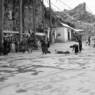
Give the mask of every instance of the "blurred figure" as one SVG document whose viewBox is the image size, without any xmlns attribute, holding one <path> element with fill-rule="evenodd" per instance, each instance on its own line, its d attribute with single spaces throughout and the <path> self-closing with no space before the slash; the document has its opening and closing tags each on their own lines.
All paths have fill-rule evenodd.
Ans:
<svg viewBox="0 0 95 95">
<path fill-rule="evenodd" d="M 80 39 L 78 40 L 79 46 L 79 50 L 81 53 L 82 49 L 82 40 Z"/>
<path fill-rule="evenodd" d="M 72 48 L 75 54 L 78 54 L 79 52 L 79 46 L 76 44 L 72 45 L 69 47 Z"/>
<path fill-rule="evenodd" d="M 78 36 L 77 41 L 79 45 L 78 46 L 79 52 L 83 51 L 82 50 L 82 36 L 80 34 L 79 37 Z"/>
<path fill-rule="evenodd" d="M 88 44 L 90 47 L 91 41 L 91 37 L 89 35 L 88 40 Z"/>
<path fill-rule="evenodd" d="M 95 47 L 95 37 L 93 40 L 94 42 L 93 47 Z"/>
<path fill-rule="evenodd" d="M 8 39 L 5 38 L 3 44 L 3 51 L 4 55 L 7 55 L 10 51 L 10 41 L 9 43 Z"/>
<path fill-rule="evenodd" d="M 51 53 L 48 49 L 49 48 L 49 44 L 51 44 L 47 41 L 43 40 L 41 40 L 41 46 L 43 55 L 44 54 Z"/>
<path fill-rule="evenodd" d="M 47 48 L 44 40 L 42 38 L 41 41 L 41 45 L 42 53 L 45 54 L 46 54 L 46 48 Z"/>
<path fill-rule="evenodd" d="M 11 51 L 13 54 L 16 50 L 15 46 L 15 42 L 13 41 L 12 40 L 11 47 Z"/>
<path fill-rule="evenodd" d="M 23 39 L 20 43 L 20 51 L 24 53 L 26 50 L 26 41 L 24 40 Z"/>
<path fill-rule="evenodd" d="M 33 39 L 30 37 L 29 37 L 27 42 L 28 44 L 28 52 L 31 53 L 32 52 L 33 44 Z"/>
<path fill-rule="evenodd" d="M 15 43 L 16 53 L 19 52 L 19 41 L 15 41 Z"/>
</svg>

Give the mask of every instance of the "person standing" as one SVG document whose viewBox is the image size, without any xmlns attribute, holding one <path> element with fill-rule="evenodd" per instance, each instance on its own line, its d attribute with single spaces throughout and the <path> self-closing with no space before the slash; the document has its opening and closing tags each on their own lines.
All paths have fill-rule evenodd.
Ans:
<svg viewBox="0 0 95 95">
<path fill-rule="evenodd" d="M 13 41 L 12 41 L 11 46 L 11 52 L 14 53 L 15 53 L 15 48 L 16 50 L 15 46 L 15 42 Z"/>
<path fill-rule="evenodd" d="M 32 52 L 33 44 L 33 40 L 30 36 L 27 41 L 28 45 L 28 52 L 31 53 Z"/>
<path fill-rule="evenodd" d="M 7 38 L 5 38 L 3 44 L 3 49 L 4 47 L 3 52 L 3 54 L 6 55 L 10 52 L 10 44 Z"/>
<path fill-rule="evenodd" d="M 89 35 L 88 40 L 88 44 L 90 47 L 91 41 L 91 37 Z"/>
<path fill-rule="evenodd" d="M 82 50 L 82 37 L 80 36 L 79 40 L 78 38 L 79 48 L 79 52 L 83 51 Z"/>
<path fill-rule="evenodd" d="M 44 39 L 41 39 L 41 46 L 42 52 L 43 54 L 47 54 L 47 51 L 48 47 Z"/>
</svg>

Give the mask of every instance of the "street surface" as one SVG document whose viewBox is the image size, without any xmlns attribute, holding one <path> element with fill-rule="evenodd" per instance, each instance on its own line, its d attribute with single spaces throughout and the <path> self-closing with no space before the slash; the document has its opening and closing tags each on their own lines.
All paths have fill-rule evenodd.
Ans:
<svg viewBox="0 0 95 95">
<path fill-rule="evenodd" d="M 59 43 L 52 45 L 50 49 L 49 49 L 51 52 L 51 54 L 43 55 L 42 54 L 40 50 L 39 51 L 35 51 L 32 53 L 26 53 L 10 54 L 7 56 L 0 56 L 0 95 L 95 95 L 95 48 L 94 48 L 91 46 L 86 46 L 84 43 L 83 47 L 83 51 L 77 55 L 74 54 L 72 50 L 68 47 L 74 43 L 70 42 L 67 42 L 69 43 Z M 69 50 L 70 52 L 71 53 L 66 55 L 64 54 L 55 54 L 55 49 L 60 51 L 64 51 Z"/>
</svg>

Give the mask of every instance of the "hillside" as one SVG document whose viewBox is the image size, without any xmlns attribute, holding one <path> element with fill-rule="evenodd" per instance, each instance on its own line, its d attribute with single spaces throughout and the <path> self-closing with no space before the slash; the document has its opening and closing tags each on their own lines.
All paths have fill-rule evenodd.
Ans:
<svg viewBox="0 0 95 95">
<path fill-rule="evenodd" d="M 83 29 L 87 32 L 89 33 L 90 32 L 94 31 L 93 28 L 94 30 L 95 16 L 90 13 L 86 10 L 86 5 L 87 4 L 83 3 L 81 4 L 80 4 L 73 9 L 71 10 L 65 10 L 62 12 L 56 12 L 57 15 L 61 17 L 61 18 L 64 22 L 73 24 L 75 28 L 78 28 Z"/>
<path fill-rule="evenodd" d="M 80 4 L 76 7 L 73 9 L 69 11 L 67 11 L 65 12 L 69 14 L 69 15 L 74 17 L 75 19 L 86 22 L 91 23 L 95 22 L 95 16 L 90 13 L 86 10 L 86 5 L 87 4 L 83 3 L 81 4 Z"/>
</svg>

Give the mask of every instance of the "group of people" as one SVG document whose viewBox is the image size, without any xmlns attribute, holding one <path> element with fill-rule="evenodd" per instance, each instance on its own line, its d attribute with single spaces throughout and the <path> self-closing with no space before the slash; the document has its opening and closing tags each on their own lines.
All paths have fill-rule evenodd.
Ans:
<svg viewBox="0 0 95 95">
<path fill-rule="evenodd" d="M 78 44 L 74 44 L 69 47 L 72 48 L 75 54 L 77 54 L 81 52 L 83 48 L 82 47 L 82 37 L 80 35 L 77 39 L 76 37 L 77 40 L 76 40 Z M 50 46 L 50 42 L 49 41 L 41 40 L 41 46 L 43 55 L 44 54 L 51 53 L 48 49 Z M 65 52 L 61 51 L 56 51 L 59 53 L 60 52 L 60 54 L 69 54 L 71 53 L 67 51 Z"/>
<path fill-rule="evenodd" d="M 18 52 L 19 50 L 19 41 L 15 40 L 16 39 L 13 40 L 9 38 L 4 38 L 3 41 L 2 53 L 5 55 L 6 55 L 10 52 Z"/>
<path fill-rule="evenodd" d="M 38 49 L 37 40 L 37 38 L 35 41 L 34 36 L 34 35 L 29 36 L 31 37 L 25 37 L 20 41 L 13 40 L 9 38 L 4 38 L 3 41 L 2 54 L 6 55 L 11 52 L 17 52 L 15 53 L 19 52 L 23 52 L 23 53 L 27 51 L 27 52 L 32 53 L 33 48 L 34 49 Z M 50 47 L 50 43 L 47 39 L 47 41 L 44 39 L 39 39 L 40 44 L 41 48 L 40 46 L 41 49 L 43 54 L 44 54 L 50 53 L 50 51 L 48 51 L 49 45 Z"/>
<path fill-rule="evenodd" d="M 37 49 L 37 45 L 34 39 L 34 37 L 35 36 L 31 35 L 32 36 L 25 39 L 24 38 L 21 42 L 17 41 L 11 41 L 8 39 L 4 39 L 3 44 L 3 54 L 6 55 L 10 52 L 23 52 L 24 53 L 26 51 L 30 52 L 30 54 L 35 46 Z M 41 48 L 43 54 L 52 53 L 48 50 L 50 46 L 50 41 L 48 39 L 42 38 L 43 39 L 39 39 Z M 79 37 L 77 39 L 78 44 L 71 45 L 70 48 L 73 48 L 73 50 L 75 53 L 76 54 L 77 54 L 82 51 L 82 39 L 83 38 Z M 90 40 L 89 43 L 90 45 Z"/>
<path fill-rule="evenodd" d="M 34 47 L 34 40 L 29 37 L 24 38 L 22 41 L 20 41 L 16 39 L 12 39 L 12 38 L 6 37 L 3 39 L 3 45 L 2 45 L 2 49 L 0 49 L 2 53 L 0 53 L 1 56 L 3 54 L 3 55 L 7 55 L 9 52 L 16 52 L 17 53 L 17 52 L 25 52 L 25 51 L 29 51 L 29 52 L 32 51 L 33 46 Z M 31 50 L 29 51 L 29 50 Z"/>
</svg>

